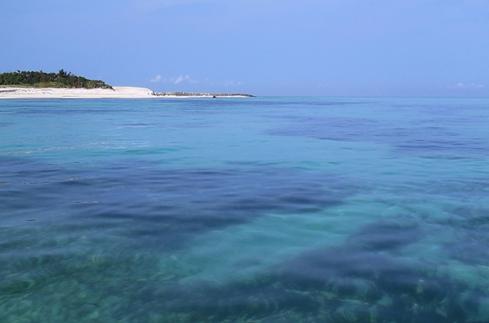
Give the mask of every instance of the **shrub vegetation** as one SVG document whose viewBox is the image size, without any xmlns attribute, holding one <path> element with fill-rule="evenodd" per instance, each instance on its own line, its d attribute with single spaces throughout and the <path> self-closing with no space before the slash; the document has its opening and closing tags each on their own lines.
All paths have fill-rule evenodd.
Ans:
<svg viewBox="0 0 489 323">
<path fill-rule="evenodd" d="M 0 74 L 0 86 L 8 86 L 39 87 L 44 88 L 48 87 L 65 88 L 85 88 L 89 89 L 98 88 L 103 88 L 112 89 L 112 86 L 105 83 L 105 82 L 98 80 L 91 80 L 65 71 L 62 69 L 57 73 L 46 73 L 42 71 L 19 71 Z"/>
</svg>

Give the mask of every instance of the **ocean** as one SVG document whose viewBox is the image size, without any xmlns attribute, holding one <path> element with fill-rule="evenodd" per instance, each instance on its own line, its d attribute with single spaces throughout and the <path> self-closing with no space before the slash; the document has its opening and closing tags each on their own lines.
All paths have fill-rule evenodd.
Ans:
<svg viewBox="0 0 489 323">
<path fill-rule="evenodd" d="M 419 98 L 341 98 L 269 97 L 249 99 L 135 100 L 0 100 L 0 322 L 399 322 L 489 322 L 489 99 Z"/>
</svg>

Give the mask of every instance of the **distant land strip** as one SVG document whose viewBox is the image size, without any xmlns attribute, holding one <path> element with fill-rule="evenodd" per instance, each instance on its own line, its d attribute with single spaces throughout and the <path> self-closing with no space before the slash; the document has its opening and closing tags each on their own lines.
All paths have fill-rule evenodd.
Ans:
<svg viewBox="0 0 489 323">
<path fill-rule="evenodd" d="M 18 71 L 14 72 L 0 73 L 0 99 L 41 99 L 74 98 L 125 98 L 129 99 L 148 98 L 250 98 L 255 96 L 250 94 L 236 93 L 182 92 L 184 91 L 168 92 L 156 92 L 147 88 L 135 87 L 113 86 L 101 80 L 93 80 L 73 74 L 62 69 L 56 73 L 48 73 L 41 71 Z"/>
<path fill-rule="evenodd" d="M 241 93 L 216 93 L 196 92 L 153 92 L 153 95 L 160 97 L 211 97 L 215 98 L 226 97 L 248 97 L 250 98 L 255 97 L 254 95 Z"/>
</svg>

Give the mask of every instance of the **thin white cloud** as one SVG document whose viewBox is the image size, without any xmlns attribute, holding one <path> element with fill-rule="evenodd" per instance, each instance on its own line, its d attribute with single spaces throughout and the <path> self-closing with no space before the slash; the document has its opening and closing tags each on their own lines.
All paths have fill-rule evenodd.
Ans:
<svg viewBox="0 0 489 323">
<path fill-rule="evenodd" d="M 234 80 L 216 81 L 212 80 L 206 77 L 202 83 L 203 84 L 204 84 L 216 87 L 238 87 L 243 85 L 243 82 Z"/>
<path fill-rule="evenodd" d="M 155 76 L 151 79 L 150 78 L 150 82 L 154 83 L 158 83 L 161 82 L 162 78 L 163 77 L 159 74 Z"/>
<path fill-rule="evenodd" d="M 164 77 L 160 74 L 156 74 L 152 79 L 151 77 L 150 82 L 155 83 L 161 83 L 177 85 L 188 84 L 194 84 L 201 83 L 197 80 L 192 78 L 190 75 L 186 74 L 182 74 L 177 76 L 171 77 Z"/>
<path fill-rule="evenodd" d="M 484 84 L 476 83 L 471 83 L 459 82 L 450 88 L 460 90 L 478 90 L 486 88 Z"/>
<path fill-rule="evenodd" d="M 202 86 L 207 86 L 228 88 L 239 87 L 243 85 L 243 82 L 234 80 L 214 81 L 208 78 L 204 78 L 203 80 L 199 80 L 194 78 L 188 74 L 182 74 L 175 76 L 168 77 L 164 77 L 160 74 L 156 74 L 152 79 L 151 77 L 150 82 L 155 83 L 160 83 L 178 86 L 187 85 L 192 85 L 199 84 Z"/>
<path fill-rule="evenodd" d="M 178 85 L 184 83 L 195 83 L 196 81 L 192 79 L 189 75 L 179 75 L 179 76 L 172 80 L 171 82 L 176 85 Z"/>
<path fill-rule="evenodd" d="M 234 87 L 241 86 L 243 83 L 240 81 L 236 81 L 231 80 L 223 82 L 223 85 L 227 87 Z"/>
</svg>

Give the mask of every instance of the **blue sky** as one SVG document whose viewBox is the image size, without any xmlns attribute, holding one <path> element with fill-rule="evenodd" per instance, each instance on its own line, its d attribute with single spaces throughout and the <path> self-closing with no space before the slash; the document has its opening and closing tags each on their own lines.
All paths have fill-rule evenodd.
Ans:
<svg viewBox="0 0 489 323">
<path fill-rule="evenodd" d="M 405 96 L 489 96 L 489 0 L 208 0 L 1 0 L 0 5 L 0 19 L 3 28 L 0 34 L 0 71 L 27 69 L 54 71 L 61 68 L 118 85 L 146 86 L 158 90 L 202 90 L 256 93 L 260 95 Z"/>
</svg>

